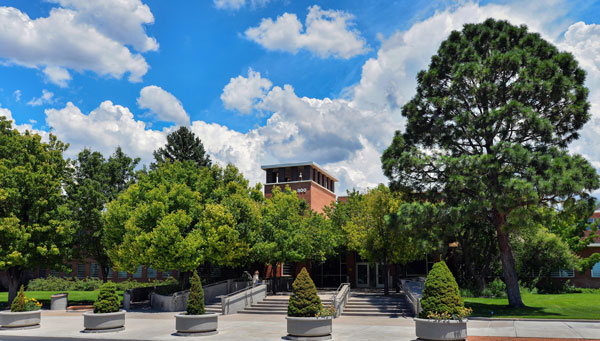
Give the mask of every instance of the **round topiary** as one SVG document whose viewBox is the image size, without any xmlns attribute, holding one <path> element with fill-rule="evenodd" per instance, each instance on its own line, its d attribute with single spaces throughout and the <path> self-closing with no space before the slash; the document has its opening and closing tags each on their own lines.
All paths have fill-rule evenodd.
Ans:
<svg viewBox="0 0 600 341">
<path fill-rule="evenodd" d="M 26 311 L 26 298 L 24 292 L 24 286 L 22 285 L 17 295 L 13 300 L 11 306 L 11 312 L 22 312 Z"/>
<path fill-rule="evenodd" d="M 205 314 L 205 309 L 204 294 L 200 278 L 195 270 L 190 281 L 191 287 L 189 292 L 189 296 L 187 304 L 187 315 L 198 315 Z"/>
<path fill-rule="evenodd" d="M 94 304 L 94 313 L 109 313 L 118 312 L 120 305 L 118 296 L 116 293 L 116 285 L 111 282 L 107 282 L 100 287 L 100 291 L 97 299 Z"/>
<path fill-rule="evenodd" d="M 470 313 L 470 309 L 465 309 L 463 300 L 461 297 L 458 285 L 454 277 L 444 261 L 435 263 L 426 280 L 422 298 L 420 302 L 422 310 L 419 317 L 423 318 L 444 319 L 461 319 L 465 317 Z"/>
<path fill-rule="evenodd" d="M 288 309 L 288 316 L 293 317 L 315 317 L 322 309 L 322 304 L 313 281 L 305 268 L 302 269 L 295 280 L 292 285 L 293 293 L 289 300 Z"/>
</svg>

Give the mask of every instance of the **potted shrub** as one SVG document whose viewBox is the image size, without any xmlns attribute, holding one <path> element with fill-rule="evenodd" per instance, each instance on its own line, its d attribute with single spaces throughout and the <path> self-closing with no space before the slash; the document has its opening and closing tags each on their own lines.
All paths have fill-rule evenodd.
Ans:
<svg viewBox="0 0 600 341">
<path fill-rule="evenodd" d="M 218 315 L 215 313 L 206 313 L 205 309 L 204 294 L 200 278 L 195 270 L 190 281 L 191 285 L 188 298 L 186 312 L 175 315 L 177 335 L 185 336 L 200 335 L 212 335 L 217 334 L 218 320 Z"/>
<path fill-rule="evenodd" d="M 305 267 L 303 268 L 295 280 L 292 285 L 293 293 L 289 300 L 287 318 L 287 330 L 288 334 L 287 338 L 292 340 L 313 338 L 321 340 L 327 339 L 331 339 L 333 315 L 335 314 L 334 308 L 323 309 L 322 302 L 317 294 L 317 290 Z"/>
<path fill-rule="evenodd" d="M 417 338 L 427 340 L 465 340 L 467 336 L 467 321 L 466 317 L 471 313 L 471 309 L 463 307 L 465 306 L 455 279 L 445 262 L 441 261 L 435 264 L 429 273 L 425 283 L 421 305 L 422 310 L 418 318 L 415 318 L 416 334 Z"/>
<path fill-rule="evenodd" d="M 116 293 L 116 284 L 109 282 L 101 286 L 98 298 L 95 302 L 93 312 L 86 312 L 83 314 L 84 318 L 84 332 L 89 332 L 93 333 L 102 332 L 112 332 L 124 330 L 125 320 L 125 311 L 120 309 L 119 299 Z"/>
<path fill-rule="evenodd" d="M 39 328 L 41 319 L 41 306 L 43 305 L 33 298 L 29 299 L 25 296 L 23 285 L 20 290 L 11 305 L 10 311 L 4 311 L 0 312 L 0 323 L 1 329 L 18 329 Z"/>
</svg>

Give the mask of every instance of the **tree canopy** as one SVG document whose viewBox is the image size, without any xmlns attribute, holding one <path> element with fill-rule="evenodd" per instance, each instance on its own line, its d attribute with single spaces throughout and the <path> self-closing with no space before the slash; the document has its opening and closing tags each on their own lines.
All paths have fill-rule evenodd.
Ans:
<svg viewBox="0 0 600 341">
<path fill-rule="evenodd" d="M 247 261 L 250 250 L 249 238 L 254 233 L 248 223 L 257 219 L 258 209 L 253 198 L 258 190 L 247 188 L 247 182 L 237 171 L 235 167 L 229 166 L 224 170 L 218 166 L 206 167 L 199 169 L 191 162 L 176 162 L 159 164 L 156 169 L 140 176 L 137 183 L 132 185 L 114 201 L 108 204 L 104 218 L 106 222 L 104 241 L 111 259 L 117 267 L 131 272 L 139 265 L 150 266 L 158 270 L 178 269 L 185 272 L 192 271 L 200 265 L 208 262 L 218 265 L 236 265 Z"/>
<path fill-rule="evenodd" d="M 488 19 L 482 24 L 466 24 L 462 31 L 453 31 L 432 58 L 428 70 L 418 73 L 416 94 L 401 110 L 407 121 L 405 133 L 396 132 L 393 142 L 382 156 L 383 170 L 394 188 L 461 208 L 466 212 L 480 212 L 495 228 L 510 306 L 522 306 L 513 254 L 509 240 L 510 231 L 518 230 L 520 218 L 536 207 L 559 205 L 567 200 L 588 200 L 591 191 L 600 186 L 595 169 L 582 156 L 569 154 L 566 146 L 578 137 L 578 131 L 590 118 L 584 72 L 571 54 L 559 51 L 537 34 L 529 32 L 525 26 L 516 27 L 507 22 Z"/>
<path fill-rule="evenodd" d="M 187 161 L 192 161 L 199 167 L 210 167 L 212 163 L 201 141 L 191 130 L 184 126 L 182 126 L 175 131 L 167 135 L 167 144 L 153 152 L 153 155 L 157 164 L 168 162 L 178 161 L 182 162 Z M 156 167 L 156 164 L 151 164 L 152 168 Z"/>
<path fill-rule="evenodd" d="M 63 188 L 71 174 L 67 162 L 63 157 L 63 152 L 69 147 L 50 134 L 48 142 L 42 142 L 40 136 L 31 132 L 19 133 L 5 117 L 0 116 L 0 270 L 6 270 L 9 281 L 9 304 L 16 295 L 24 270 L 39 267 L 61 268 L 70 251 L 70 244 L 73 233 L 73 224 L 69 219 L 70 213 L 66 204 L 66 198 L 63 194 Z"/>
<path fill-rule="evenodd" d="M 100 152 L 96 152 L 86 149 L 79 153 L 74 163 L 74 173 L 72 179 L 66 187 L 73 220 L 77 233 L 73 244 L 77 246 L 73 249 L 75 258 L 84 259 L 90 257 L 96 260 L 99 264 L 102 277 L 106 282 L 111 263 L 102 243 L 103 235 L 103 226 L 102 213 L 107 203 L 117 198 L 118 194 L 128 187 L 135 179 L 135 168 L 140 159 L 133 159 L 124 154 L 119 146 L 107 161 Z"/>
</svg>

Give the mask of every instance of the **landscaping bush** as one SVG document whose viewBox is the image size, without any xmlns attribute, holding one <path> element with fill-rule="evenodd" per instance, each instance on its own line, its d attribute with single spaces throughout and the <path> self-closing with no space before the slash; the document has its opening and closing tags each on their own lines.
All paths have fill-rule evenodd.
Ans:
<svg viewBox="0 0 600 341">
<path fill-rule="evenodd" d="M 288 309 L 288 316 L 295 317 L 315 317 L 318 313 L 322 311 L 322 302 L 317 294 L 317 290 L 305 267 L 302 269 L 295 280 L 292 285 L 293 293 L 289 300 Z"/>
<path fill-rule="evenodd" d="M 443 319 L 462 319 L 469 315 L 471 310 L 464 307 L 464 303 L 460 294 L 459 288 L 453 275 L 444 261 L 435 263 L 426 280 L 421 301 L 422 311 L 418 317 L 424 318 Z"/>
<path fill-rule="evenodd" d="M 540 278 L 538 282 L 536 283 L 535 288 L 538 294 L 554 294 L 575 293 L 581 291 L 571 285 L 569 280 L 566 281 L 554 280 L 550 277 L 543 277 L 545 278 Z"/>
<path fill-rule="evenodd" d="M 13 301 L 11 305 L 11 312 L 18 312 L 33 311 L 41 309 L 42 304 L 35 299 L 36 298 L 27 299 L 24 292 L 24 286 L 21 287 L 17 295 Z"/>
<path fill-rule="evenodd" d="M 64 278 L 49 276 L 50 277 L 32 279 L 27 286 L 27 291 L 92 291 L 97 290 L 102 286 L 103 281 L 99 279 L 88 278 L 82 279 Z M 118 291 L 123 291 L 136 288 L 169 285 L 177 285 L 179 281 L 169 276 L 166 280 L 154 280 L 151 282 L 140 282 L 130 279 L 115 284 Z"/>
<path fill-rule="evenodd" d="M 487 287 L 481 292 L 480 296 L 485 297 L 493 298 L 500 297 L 505 297 L 506 295 L 506 285 L 501 279 L 497 278 L 492 281 L 492 282 L 488 283 Z"/>
<path fill-rule="evenodd" d="M 118 312 L 120 306 L 118 297 L 116 293 L 116 288 L 115 283 L 109 282 L 101 286 L 98 298 L 94 304 L 94 313 L 107 313 Z"/>
<path fill-rule="evenodd" d="M 188 301 L 187 306 L 187 315 L 198 315 L 205 314 L 205 307 L 204 294 L 201 281 L 196 271 L 194 271 L 193 275 L 190 281 L 191 286 L 190 288 Z"/>
</svg>

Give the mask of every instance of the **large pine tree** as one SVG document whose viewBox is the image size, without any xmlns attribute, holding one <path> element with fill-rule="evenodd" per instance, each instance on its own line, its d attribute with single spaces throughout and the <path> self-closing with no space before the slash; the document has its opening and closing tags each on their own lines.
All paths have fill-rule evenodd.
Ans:
<svg viewBox="0 0 600 341">
<path fill-rule="evenodd" d="M 532 209 L 542 206 L 559 206 L 567 199 L 587 200 L 593 190 L 600 186 L 595 169 L 582 156 L 568 154 L 567 145 L 579 137 L 578 132 L 589 119 L 588 91 L 584 84 L 585 74 L 571 54 L 562 52 L 535 33 L 528 32 L 525 26 L 516 27 L 507 22 L 488 19 L 483 24 L 466 24 L 461 32 L 453 31 L 433 57 L 428 70 L 419 72 L 416 95 L 401 109 L 407 123 L 405 133 L 397 132 L 392 143 L 382 157 L 383 168 L 393 187 L 412 193 L 420 193 L 444 202 L 458 209 L 457 218 L 469 219 L 468 213 L 483 216 L 495 229 L 510 306 L 522 306 L 515 263 L 509 239 L 510 233 L 522 226 L 519 222 L 527 221 Z"/>
</svg>

